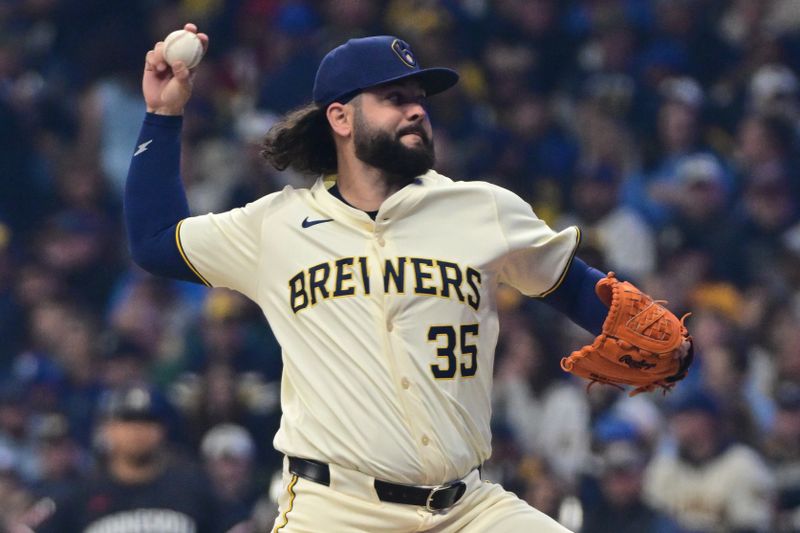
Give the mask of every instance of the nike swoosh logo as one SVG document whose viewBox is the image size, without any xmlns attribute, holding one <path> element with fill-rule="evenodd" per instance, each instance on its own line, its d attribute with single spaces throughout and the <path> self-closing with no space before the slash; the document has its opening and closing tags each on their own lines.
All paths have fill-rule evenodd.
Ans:
<svg viewBox="0 0 800 533">
<path fill-rule="evenodd" d="M 137 148 L 133 155 L 134 157 L 139 155 L 147 150 L 149 146 L 153 141 L 152 139 L 151 139 L 137 146 Z"/>
<path fill-rule="evenodd" d="M 333 219 L 329 219 L 309 220 L 307 216 L 302 222 L 302 227 L 304 228 L 308 228 L 315 225 L 333 221 Z"/>
</svg>

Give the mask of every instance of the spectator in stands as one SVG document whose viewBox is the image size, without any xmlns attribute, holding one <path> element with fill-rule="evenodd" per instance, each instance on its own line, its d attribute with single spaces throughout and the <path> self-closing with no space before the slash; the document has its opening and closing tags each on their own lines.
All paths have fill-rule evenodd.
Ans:
<svg viewBox="0 0 800 533">
<path fill-rule="evenodd" d="M 792 175 L 792 163 L 796 156 L 792 151 L 796 141 L 796 132 L 793 126 L 785 116 L 752 112 L 743 117 L 738 125 L 736 136 L 736 145 L 733 154 L 739 173 L 739 189 L 746 189 L 750 182 L 759 180 L 762 175 L 770 173 L 788 176 Z"/>
<path fill-rule="evenodd" d="M 627 206 L 619 204 L 618 194 L 620 178 L 617 168 L 601 165 L 597 167 L 585 169 L 574 185 L 572 193 L 573 213 L 560 218 L 553 227 L 560 228 L 575 225 L 581 228 L 582 238 L 600 251 L 603 256 L 600 264 L 624 277 L 641 280 L 653 273 L 656 265 L 656 244 L 653 232 L 639 212 Z"/>
<path fill-rule="evenodd" d="M 800 94 L 800 81 L 790 68 L 780 63 L 762 65 L 753 75 L 748 86 L 748 108 L 761 115 L 781 116 L 794 122 L 795 129 L 800 126 L 797 121 L 800 120 L 800 102 L 798 98 Z"/>
<path fill-rule="evenodd" d="M 800 228 L 800 211 L 792 190 L 792 173 L 786 173 L 787 167 L 776 164 L 759 165 L 752 173 L 745 176 L 740 206 L 730 225 L 730 230 L 736 238 L 729 247 L 731 260 L 739 260 L 737 267 L 740 273 L 737 282 L 749 284 L 756 283 L 775 289 L 785 283 L 782 272 L 778 268 L 788 237 Z M 774 268 L 764 268 L 769 264 Z"/>
<path fill-rule="evenodd" d="M 121 531 L 138 530 L 138 525 L 131 528 L 129 524 L 155 523 L 162 524 L 164 533 L 205 532 L 225 532 L 234 524 L 219 523 L 210 487 L 198 469 L 168 453 L 165 428 L 163 424 L 164 410 L 155 394 L 146 388 L 134 387 L 112 391 L 103 401 L 98 437 L 104 455 L 101 469 L 68 495 L 66 500 L 56 502 L 54 515 L 45 521 L 40 531 L 46 532 L 85 531 L 93 528 Z"/>
<path fill-rule="evenodd" d="M 117 389 L 139 385 L 145 385 L 148 381 L 147 371 L 150 360 L 149 354 L 134 340 L 125 336 L 109 332 L 103 341 L 101 347 L 99 370 L 101 386 L 105 389 Z"/>
<path fill-rule="evenodd" d="M 769 532 L 773 518 L 773 501 L 774 477 L 756 451 L 744 445 L 729 441 L 720 418 L 725 415 L 714 398 L 703 392 L 694 392 L 672 399 L 670 425 L 671 435 L 675 440 L 676 450 L 661 450 L 651 461 L 645 473 L 644 487 L 646 502 L 672 517 L 682 527 L 694 532 L 715 532 L 721 530 L 736 532 Z"/>
<path fill-rule="evenodd" d="M 699 153 L 684 158 L 676 168 L 677 179 L 674 192 L 674 203 L 675 215 L 659 234 L 659 243 L 662 253 L 668 256 L 676 252 L 690 250 L 704 254 L 707 258 L 709 274 L 716 279 L 739 280 L 738 269 L 740 262 L 737 258 L 731 257 L 733 240 L 738 237 L 731 228 L 732 223 L 730 211 L 731 207 L 728 201 L 729 191 L 724 170 L 717 158 L 709 154 Z"/>
<path fill-rule="evenodd" d="M 632 208 L 639 210 L 654 227 L 659 228 L 670 220 L 675 199 L 675 187 L 677 180 L 677 167 L 684 158 L 695 153 L 705 151 L 702 138 L 703 126 L 701 112 L 705 96 L 701 86 L 693 79 L 686 77 L 667 78 L 659 84 L 659 106 L 655 120 L 656 128 L 653 146 L 642 146 L 645 155 L 643 172 L 636 173 L 627 178 L 622 188 L 622 201 Z"/>
<path fill-rule="evenodd" d="M 27 491 L 15 466 L 14 454 L 0 444 L 0 530 L 12 533 L 28 533 L 30 529 L 20 529 L 22 523 L 27 523 L 27 519 L 34 519 L 28 511 L 33 503 L 31 495 Z"/>
<path fill-rule="evenodd" d="M 200 448 L 205 468 L 211 482 L 211 486 L 218 503 L 218 512 L 226 523 L 234 523 L 249 522 L 260 493 L 256 485 L 257 474 L 255 465 L 256 455 L 255 445 L 249 432 L 241 426 L 226 423 L 214 426 L 203 437 Z"/>
<path fill-rule="evenodd" d="M 37 417 L 34 421 L 32 432 L 38 457 L 35 481 L 30 486 L 31 493 L 37 498 L 49 498 L 60 501 L 67 497 L 81 481 L 87 466 L 87 457 L 82 454 L 77 442 L 70 436 L 68 420 L 62 413 L 52 412 Z"/>
<path fill-rule="evenodd" d="M 776 413 L 774 424 L 768 434 L 764 436 L 763 449 L 775 476 L 777 497 L 776 508 L 776 522 L 774 532 L 779 533 L 786 533 L 800 529 L 800 383 L 787 381 L 781 384 L 775 392 Z"/>
<path fill-rule="evenodd" d="M 498 351 L 499 366 L 495 383 L 495 413 L 508 425 L 524 455 L 540 457 L 552 470 L 555 476 L 573 484 L 585 465 L 588 456 L 589 436 L 589 406 L 584 391 L 573 386 L 562 377 L 552 358 L 548 359 L 547 353 L 522 314 L 504 316 L 505 328 L 504 339 Z M 540 431 L 546 426 L 549 431 Z"/>
<path fill-rule="evenodd" d="M 36 453 L 31 441 L 28 420 L 32 414 L 25 403 L 24 389 L 17 383 L 9 381 L 0 382 L 0 448 L 6 457 L 10 457 L 15 475 L 19 476 L 24 480 L 34 479 L 36 468 Z"/>
<path fill-rule="evenodd" d="M 649 454 L 645 443 L 640 437 L 634 425 L 621 419 L 606 416 L 595 425 L 593 437 L 597 449 L 596 482 L 599 486 L 599 500 L 587 509 L 584 516 L 584 525 L 579 533 L 679 533 L 678 526 L 665 515 L 655 510 L 643 501 L 643 475 Z"/>
</svg>

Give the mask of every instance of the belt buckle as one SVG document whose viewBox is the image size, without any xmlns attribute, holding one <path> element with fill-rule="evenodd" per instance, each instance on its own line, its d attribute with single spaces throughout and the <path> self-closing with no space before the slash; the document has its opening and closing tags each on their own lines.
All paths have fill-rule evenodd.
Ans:
<svg viewBox="0 0 800 533">
<path fill-rule="evenodd" d="M 426 500 L 425 509 L 432 513 L 446 509 L 457 503 L 466 491 L 466 484 L 462 481 L 459 480 L 448 484 L 435 487 L 431 490 Z M 439 492 L 449 490 L 458 486 L 459 488 L 455 491 L 455 495 L 449 503 L 441 507 L 433 507 L 433 500 Z"/>
</svg>

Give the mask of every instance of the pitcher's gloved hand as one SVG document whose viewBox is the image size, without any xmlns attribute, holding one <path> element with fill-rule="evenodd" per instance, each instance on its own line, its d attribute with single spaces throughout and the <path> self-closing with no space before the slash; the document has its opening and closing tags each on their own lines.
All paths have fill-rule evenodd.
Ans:
<svg viewBox="0 0 800 533">
<path fill-rule="evenodd" d="M 561 366 L 564 370 L 594 382 L 606 383 L 617 386 L 628 385 L 635 386 L 630 396 L 659 388 L 668 390 L 685 377 L 693 359 L 693 344 L 684 323 L 689 313 L 679 319 L 659 301 L 655 301 L 628 282 L 619 282 L 612 271 L 596 284 L 596 294 L 610 309 L 600 334 L 592 343 L 562 359 Z"/>
</svg>

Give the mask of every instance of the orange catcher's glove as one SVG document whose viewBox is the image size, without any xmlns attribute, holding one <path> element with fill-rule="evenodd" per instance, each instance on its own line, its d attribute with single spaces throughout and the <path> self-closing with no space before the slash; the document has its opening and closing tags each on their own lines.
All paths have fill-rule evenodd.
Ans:
<svg viewBox="0 0 800 533">
<path fill-rule="evenodd" d="M 679 319 L 663 305 L 663 301 L 655 301 L 630 283 L 617 280 L 614 273 L 610 273 L 597 283 L 595 290 L 600 300 L 610 308 L 601 333 L 593 342 L 561 360 L 562 369 L 591 381 L 590 385 L 599 382 L 616 386 L 629 385 L 636 387 L 629 395 L 661 388 L 666 392 L 685 377 L 693 359 L 692 341 L 684 324 L 687 314 Z"/>
</svg>

